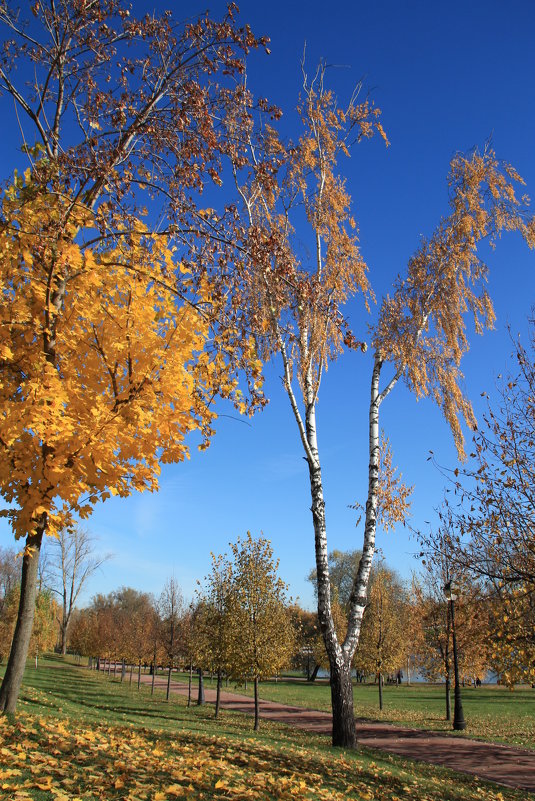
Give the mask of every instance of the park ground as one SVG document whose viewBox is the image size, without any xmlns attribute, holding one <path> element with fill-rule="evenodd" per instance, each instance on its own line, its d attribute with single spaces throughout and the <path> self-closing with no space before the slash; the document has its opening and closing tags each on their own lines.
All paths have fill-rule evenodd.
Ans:
<svg viewBox="0 0 535 801">
<path fill-rule="evenodd" d="M 16 801 L 77 801 L 83 799 L 170 801 L 176 798 L 203 799 L 323 799 L 333 801 L 344 799 L 450 801 L 512 801 L 526 798 L 526 791 L 503 787 L 451 771 L 363 747 L 356 753 L 330 749 L 327 737 L 262 720 L 260 731 L 254 734 L 250 717 L 224 710 L 218 722 L 213 720 L 213 706 L 187 708 L 185 697 L 173 694 L 167 703 L 160 688 L 151 696 L 149 686 L 124 683 L 64 662 L 59 658 L 42 660 L 37 670 L 28 664 L 16 720 L 0 720 L 0 798 Z M 533 702 L 528 690 L 499 699 L 494 717 L 490 698 L 485 701 L 486 690 L 476 702 L 489 709 L 488 737 L 514 743 L 522 731 L 524 714 Z M 407 694 L 398 696 L 397 707 L 416 708 Z M 504 704 L 508 705 L 510 722 L 502 728 Z M 262 685 L 263 698 L 272 693 L 273 684 Z M 276 691 L 281 699 L 285 682 L 278 682 Z M 357 708 L 364 690 L 357 688 Z M 392 688 L 393 692 L 403 693 L 410 688 Z"/>
</svg>

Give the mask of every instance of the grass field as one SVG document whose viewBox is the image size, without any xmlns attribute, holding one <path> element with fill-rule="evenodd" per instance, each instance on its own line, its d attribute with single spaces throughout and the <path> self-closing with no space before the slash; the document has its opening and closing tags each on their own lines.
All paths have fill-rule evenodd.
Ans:
<svg viewBox="0 0 535 801">
<path fill-rule="evenodd" d="M 523 686 L 512 691 L 498 685 L 487 685 L 480 688 L 470 687 L 462 688 L 462 701 L 467 728 L 464 734 L 484 739 L 535 748 L 535 689 Z M 451 731 L 452 723 L 445 720 L 445 692 L 443 686 L 421 684 L 403 685 L 385 685 L 383 689 L 384 709 L 380 712 L 378 704 L 378 688 L 373 685 L 357 684 L 354 688 L 355 712 L 356 716 L 438 731 Z M 310 684 L 303 680 L 284 678 L 261 683 L 260 698 L 321 710 L 330 711 L 330 687 L 326 680 Z M 250 695 L 253 689 L 240 687 L 239 692 Z M 453 691 L 451 701 L 453 715 Z"/>
<path fill-rule="evenodd" d="M 152 697 L 148 688 L 137 689 L 54 658 L 43 660 L 38 669 L 28 666 L 16 720 L 0 719 L 0 798 L 12 801 L 78 801 L 82 799 L 114 801 L 171 801 L 177 798 L 200 799 L 293 799 L 333 801 L 356 799 L 383 801 L 443 801 L 521 801 L 526 793 L 500 788 L 440 769 L 361 749 L 357 754 L 331 749 L 324 738 L 265 722 L 256 735 L 251 730 L 251 720 L 235 713 L 223 713 L 219 721 L 213 721 L 213 708 L 186 707 L 184 698 L 175 697 L 167 704 L 161 692 Z"/>
</svg>

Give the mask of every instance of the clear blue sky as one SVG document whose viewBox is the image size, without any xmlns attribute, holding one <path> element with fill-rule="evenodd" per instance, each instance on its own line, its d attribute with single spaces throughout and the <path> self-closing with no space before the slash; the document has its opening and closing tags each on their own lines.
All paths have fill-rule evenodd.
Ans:
<svg viewBox="0 0 535 801">
<path fill-rule="evenodd" d="M 321 57 L 332 66 L 328 79 L 341 100 L 361 77 L 383 114 L 382 120 L 392 145 L 387 151 L 378 141 L 361 145 L 344 167 L 360 231 L 361 246 L 378 299 L 387 290 L 398 273 L 402 273 L 421 236 L 430 234 L 447 207 L 446 177 L 451 156 L 491 139 L 498 156 L 514 163 L 535 197 L 535 4 L 530 0 L 480 0 L 433 3 L 426 0 L 377 0 L 373 2 L 248 2 L 240 3 L 242 22 L 249 22 L 256 33 L 271 36 L 271 55 L 253 54 L 249 64 L 249 86 L 283 108 L 285 131 L 298 135 L 292 111 L 301 85 L 300 61 L 305 40 L 310 71 Z M 266 366 L 268 408 L 249 422 L 221 416 L 211 448 L 182 465 L 163 467 L 160 492 L 111 500 L 97 507 L 88 524 L 102 551 L 115 555 L 92 580 L 84 598 L 125 585 L 159 594 L 167 576 L 174 574 L 187 597 L 192 597 L 196 583 L 210 568 L 210 551 L 219 552 L 248 529 L 271 538 L 282 576 L 303 605 L 313 608 L 313 593 L 305 577 L 315 562 L 307 471 L 296 429 L 280 379 L 280 363 Z M 323 465 L 330 550 L 359 548 L 362 535 L 348 504 L 365 500 L 367 475 L 367 409 L 370 357 L 347 353 L 325 375 L 318 405 L 320 453 Z M 464 365 L 466 388 L 478 413 L 483 409 L 480 392 L 492 393 L 497 374 L 505 369 L 511 348 L 505 325 L 526 335 L 526 320 L 533 303 L 535 255 L 515 236 L 503 239 L 488 259 L 491 269 L 490 288 L 497 310 L 496 330 L 476 340 Z M 456 455 L 447 426 L 431 402 L 416 401 L 400 385 L 383 406 L 382 421 L 405 481 L 414 485 L 412 524 L 418 527 L 434 519 L 433 509 L 441 502 L 443 480 L 426 459 L 431 448 L 442 463 L 454 466 Z M 411 554 L 418 549 L 404 528 L 378 536 L 378 543 L 389 563 L 407 577 L 416 566 Z M 357 303 L 348 310 L 357 337 L 365 335 L 368 319 Z M 4 148 L 0 176 L 8 176 L 14 167 L 12 154 Z M 169 4 L 138 0 L 135 10 L 165 9 Z M 204 9 L 205 3 L 180 3 L 184 15 Z M 0 545 L 12 546 L 10 530 L 2 521 Z M 1 98 L 3 120 L 13 113 L 11 103 Z M 210 7 L 214 15 L 221 13 L 225 4 L 214 1 Z M 20 155 L 18 167 L 27 167 Z"/>
</svg>

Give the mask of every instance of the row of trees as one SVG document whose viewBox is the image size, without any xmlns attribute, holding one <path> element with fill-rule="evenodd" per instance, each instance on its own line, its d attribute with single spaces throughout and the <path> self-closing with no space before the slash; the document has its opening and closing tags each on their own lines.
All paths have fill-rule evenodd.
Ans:
<svg viewBox="0 0 535 801">
<path fill-rule="evenodd" d="M 176 667 L 210 671 L 217 676 L 216 717 L 219 711 L 221 683 L 223 675 L 240 683 L 252 681 L 255 691 L 255 728 L 258 728 L 258 683 L 289 665 L 295 650 L 296 635 L 287 596 L 287 587 L 278 576 L 278 563 L 274 559 L 270 543 L 262 537 L 254 539 L 249 532 L 246 538 L 231 545 L 231 556 L 212 556 L 212 567 L 194 603 L 186 605 L 175 578 L 168 580 L 158 600 L 129 588 L 123 588 L 107 596 L 97 595 L 91 605 L 76 616 L 71 637 L 71 646 L 84 655 L 138 665 L 138 676 L 142 664 L 152 663 L 154 676 L 156 666 L 165 665 L 168 671 L 167 692 L 169 698 L 171 671 Z"/>
</svg>

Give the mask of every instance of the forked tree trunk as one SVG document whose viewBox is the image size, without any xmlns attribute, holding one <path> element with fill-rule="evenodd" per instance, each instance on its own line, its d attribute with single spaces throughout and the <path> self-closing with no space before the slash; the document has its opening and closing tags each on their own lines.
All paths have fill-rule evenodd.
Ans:
<svg viewBox="0 0 535 801">
<path fill-rule="evenodd" d="M 16 707 L 28 654 L 34 619 L 38 577 L 38 568 L 40 552 L 44 529 L 40 528 L 35 534 L 28 537 L 22 563 L 21 587 L 17 621 L 5 674 L 0 690 L 0 713 L 14 713 Z"/>
<path fill-rule="evenodd" d="M 254 678 L 254 729 L 256 732 L 259 728 L 259 708 L 258 685 L 258 678 L 256 675 Z"/>
</svg>

